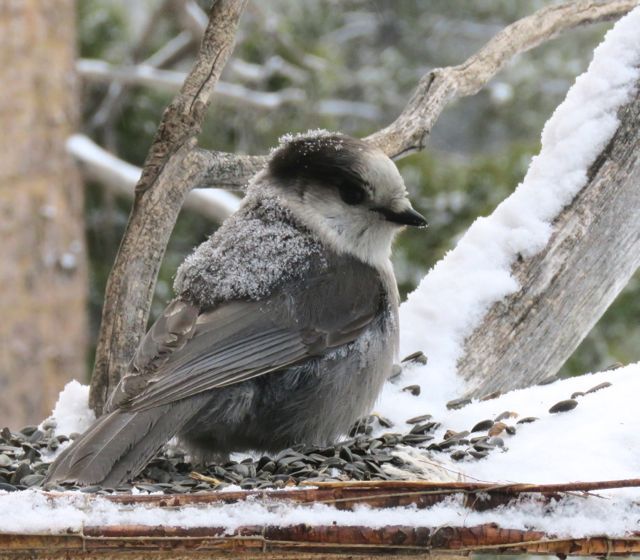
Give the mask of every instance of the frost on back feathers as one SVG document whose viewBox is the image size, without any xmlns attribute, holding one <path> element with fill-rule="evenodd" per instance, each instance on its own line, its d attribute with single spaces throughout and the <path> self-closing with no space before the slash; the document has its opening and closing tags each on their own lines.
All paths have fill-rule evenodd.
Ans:
<svg viewBox="0 0 640 560">
<path fill-rule="evenodd" d="M 323 263 L 321 246 L 309 231 L 295 221 L 288 210 L 282 207 L 274 196 L 254 196 L 250 194 L 242 208 L 232 216 L 206 241 L 199 246 L 183 263 L 178 270 L 174 286 L 175 293 L 203 307 L 213 307 L 221 302 L 235 299 L 256 300 L 263 298 L 279 286 L 303 276 L 313 265 L 317 266 Z"/>
</svg>

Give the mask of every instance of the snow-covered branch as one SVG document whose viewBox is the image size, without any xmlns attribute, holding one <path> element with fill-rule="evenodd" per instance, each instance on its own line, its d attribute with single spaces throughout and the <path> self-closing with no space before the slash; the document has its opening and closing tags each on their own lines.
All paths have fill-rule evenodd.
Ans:
<svg viewBox="0 0 640 560">
<path fill-rule="evenodd" d="M 141 174 L 141 169 L 118 158 L 102 148 L 85 135 L 75 134 L 68 139 L 67 148 L 76 160 L 86 177 L 97 182 L 118 195 L 133 199 L 135 186 L 140 178 Z M 224 190 L 215 189 L 195 189 L 190 192 L 185 201 L 184 207 L 200 214 L 218 223 L 223 221 L 239 207 L 240 199 L 236 196 Z"/>
<path fill-rule="evenodd" d="M 487 218 L 478 218 L 453 250 L 429 273 L 401 309 L 401 331 L 405 353 L 421 348 L 430 356 L 429 371 L 415 373 L 433 378 L 437 375 L 455 377 L 456 365 L 467 386 L 458 388 L 475 396 L 527 386 L 555 375 L 640 265 L 640 94 L 640 8 L 636 9 L 614 26 L 596 52 L 587 72 L 578 79 L 543 130 L 541 152 L 533 161 L 522 184 Z"/>
<path fill-rule="evenodd" d="M 600 131 L 609 131 L 615 119 L 606 106 L 592 104 L 585 98 L 558 122 L 558 112 L 546 128 L 543 141 L 553 143 L 546 159 L 544 150 L 534 164 L 520 190 L 530 189 L 530 196 L 520 193 L 520 199 L 529 198 L 529 207 L 507 200 L 496 212 L 496 219 L 514 219 L 513 212 L 523 212 L 522 221 L 514 220 L 512 235 L 513 246 L 519 245 L 518 237 L 529 229 L 525 221 L 534 222 L 553 196 L 548 192 L 553 189 L 562 194 L 575 178 L 589 179 L 585 186 L 553 221 L 551 237 L 543 251 L 531 256 L 531 252 L 549 232 L 532 227 L 531 240 L 522 244 L 522 256 L 514 264 L 512 275 L 516 292 L 492 306 L 482 323 L 468 340 L 457 371 L 468 381 L 467 389 L 477 396 L 496 391 L 527 386 L 555 375 L 626 285 L 640 266 L 640 133 L 640 81 L 635 81 L 636 98 L 619 111 L 620 124 L 611 140 L 602 145 Z M 614 101 L 621 95 L 623 86 L 615 76 L 609 95 Z M 594 146 L 595 139 L 595 146 L 602 150 L 589 167 L 582 167 Z M 636 46 L 636 65 L 640 65 L 640 40 Z M 538 189 L 546 183 L 549 187 L 546 193 Z M 640 27 L 640 11 L 635 23 Z M 596 77 L 606 81 L 606 73 Z"/>
</svg>

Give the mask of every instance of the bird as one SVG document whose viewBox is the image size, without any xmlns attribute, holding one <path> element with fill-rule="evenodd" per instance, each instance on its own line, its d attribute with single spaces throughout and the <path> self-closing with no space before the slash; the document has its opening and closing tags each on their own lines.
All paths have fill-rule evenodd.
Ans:
<svg viewBox="0 0 640 560">
<path fill-rule="evenodd" d="M 178 267 L 174 284 L 175 296 L 142 339 L 126 371 L 107 401 L 104 414 L 56 458 L 50 467 L 44 485 L 70 483 L 114 488 L 136 477 L 169 440 L 175 437 L 196 464 L 224 460 L 230 452 L 252 450 L 271 454 L 297 444 L 328 445 L 347 432 L 354 422 L 371 411 L 386 379 L 390 376 L 398 351 L 398 289 L 390 258 L 394 236 L 406 226 L 426 227 L 426 219 L 412 207 L 405 184 L 394 162 L 378 148 L 340 132 L 312 131 L 283 137 L 262 170 L 251 180 L 240 208 L 232 215 Z"/>
</svg>

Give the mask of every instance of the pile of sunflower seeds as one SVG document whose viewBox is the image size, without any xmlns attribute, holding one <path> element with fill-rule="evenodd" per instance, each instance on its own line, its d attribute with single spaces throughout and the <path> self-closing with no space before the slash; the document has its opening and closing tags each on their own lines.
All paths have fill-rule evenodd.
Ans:
<svg viewBox="0 0 640 560">
<path fill-rule="evenodd" d="M 536 421 L 536 417 L 521 417 L 514 411 L 505 411 L 495 418 L 480 420 L 467 430 L 459 432 L 448 430 L 436 440 L 436 433 L 442 434 L 441 425 L 427 413 L 407 420 L 403 429 L 410 425 L 409 433 L 395 433 L 393 424 L 381 416 L 373 414 L 357 422 L 350 431 L 349 439 L 327 447 L 294 446 L 275 455 L 210 465 L 196 472 L 180 450 L 167 446 L 132 483 L 113 488 L 94 486 L 77 488 L 85 492 L 108 493 L 130 493 L 134 489 L 147 492 L 188 493 L 216 490 L 235 485 L 243 489 L 283 488 L 305 482 L 363 480 L 389 480 L 395 477 L 389 471 L 411 474 L 413 467 L 395 453 L 409 446 L 433 454 L 436 460 L 445 454 L 455 461 L 470 461 L 483 459 L 495 451 L 506 451 L 508 439 L 515 436 L 519 425 Z M 40 427 L 27 426 L 15 433 L 7 428 L 0 430 L 0 490 L 12 491 L 41 486 L 52 454 L 64 443 L 75 438 L 79 434 L 55 435 L 55 423 L 51 420 Z M 572 394 L 570 398 L 555 404 L 549 409 L 549 413 L 564 413 L 576 408 L 579 398 L 612 385 L 608 381 L 586 391 Z M 451 409 L 460 408 L 472 401 L 465 399 L 458 399 L 447 404 Z M 47 486 L 49 490 L 77 489 L 73 486 Z M 500 394 L 494 393 L 485 398 L 496 398 Z M 377 437 L 372 434 L 390 430 Z M 420 392 L 412 387 L 412 395 Z"/>
<path fill-rule="evenodd" d="M 390 453 L 401 444 L 410 445 L 431 439 L 425 435 L 387 433 L 375 438 L 370 435 L 375 428 L 392 424 L 375 414 L 357 422 L 351 431 L 352 437 L 333 446 L 323 447 L 294 446 L 272 457 L 267 456 L 211 465 L 196 472 L 180 450 L 173 448 L 164 449 L 132 483 L 111 489 L 94 486 L 78 488 L 85 492 L 114 493 L 129 493 L 133 487 L 147 492 L 185 493 L 221 489 L 233 484 L 245 489 L 279 488 L 306 482 L 337 480 L 387 480 L 393 478 L 384 472 L 385 463 L 400 468 L 405 462 Z M 4 428 L 0 433 L 0 490 L 12 491 L 41 486 L 48 467 L 47 456 L 70 438 L 63 436 L 54 436 L 54 427 L 53 422 L 42 429 L 30 425 L 17 432 Z M 48 490 L 64 491 L 77 488 L 69 486 L 47 486 Z"/>
</svg>

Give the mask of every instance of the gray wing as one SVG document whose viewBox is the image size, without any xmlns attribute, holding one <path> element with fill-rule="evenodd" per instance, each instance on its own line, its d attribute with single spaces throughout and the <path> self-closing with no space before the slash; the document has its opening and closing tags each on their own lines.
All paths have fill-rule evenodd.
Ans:
<svg viewBox="0 0 640 560">
<path fill-rule="evenodd" d="M 352 259 L 340 259 L 321 273 L 312 273 L 296 286 L 286 287 L 265 301 L 233 301 L 201 313 L 197 306 L 179 299 L 172 302 L 144 338 L 133 361 L 130 373 L 123 378 L 110 400 L 110 409 L 121 407 L 130 410 L 140 410 L 169 403 L 210 390 L 242 382 L 292 365 L 330 349 L 354 341 L 375 318 L 384 304 L 384 293 L 378 273 L 372 268 Z"/>
</svg>

